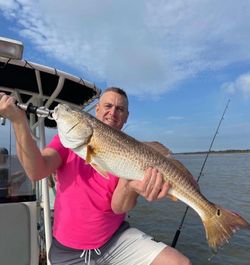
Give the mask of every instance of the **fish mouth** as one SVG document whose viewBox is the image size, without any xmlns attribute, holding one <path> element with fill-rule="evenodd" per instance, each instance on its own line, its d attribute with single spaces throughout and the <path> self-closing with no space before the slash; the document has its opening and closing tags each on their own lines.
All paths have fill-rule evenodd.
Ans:
<svg viewBox="0 0 250 265">
<path fill-rule="evenodd" d="M 59 116 L 59 113 L 57 113 L 61 110 L 60 109 L 64 111 L 68 111 L 69 109 L 69 107 L 63 104 L 58 104 L 54 109 L 53 114 L 52 112 L 52 116 L 54 120 L 58 120 Z"/>
<path fill-rule="evenodd" d="M 58 110 L 57 108 L 59 107 L 56 107 L 53 112 L 52 115 L 53 119 L 56 120 L 58 119 L 58 112 L 57 114 Z"/>
</svg>

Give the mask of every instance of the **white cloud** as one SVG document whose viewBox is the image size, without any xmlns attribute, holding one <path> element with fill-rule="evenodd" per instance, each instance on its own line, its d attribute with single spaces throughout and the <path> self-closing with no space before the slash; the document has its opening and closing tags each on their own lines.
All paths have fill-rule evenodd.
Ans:
<svg viewBox="0 0 250 265">
<path fill-rule="evenodd" d="M 222 89 L 229 93 L 229 94 L 242 93 L 245 98 L 250 98 L 250 72 L 239 76 L 234 82 L 229 82 L 225 83 L 222 85 Z"/>
<path fill-rule="evenodd" d="M 17 2 L 16 4 L 15 0 L 11 0 L 7 1 L 3 0 L 0 0 L 0 7 L 4 12 L 4 10 L 8 11 L 6 14 L 12 9 L 18 8 L 17 7 Z"/>
<path fill-rule="evenodd" d="M 90 0 L 80 1 L 82 0 L 62 1 L 56 0 L 52 1 L 46 0 L 35 1 L 29 0 L 20 0 L 12 1 L 0 0 L 0 9 L 6 17 L 17 23 L 17 30 L 21 36 L 31 40 L 38 50 L 42 51 L 66 64 L 73 66 L 80 70 L 84 76 L 88 75 L 92 80 L 105 81 L 110 85 L 118 85 L 124 87 L 130 94 L 139 95 L 159 95 L 172 88 L 179 82 L 202 71 L 224 67 L 234 62 L 246 61 L 250 59 L 249 47 L 250 39 L 250 2 L 244 1 L 244 5 L 233 1 L 198 0 L 186 1 L 178 0 L 174 1 L 158 0 L 159 1 L 141 0 L 133 1 L 133 5 L 127 0 L 112 1 Z"/>
<path fill-rule="evenodd" d="M 183 120 L 184 118 L 185 117 L 177 116 L 170 116 L 166 118 L 168 119 L 166 120 Z"/>
</svg>

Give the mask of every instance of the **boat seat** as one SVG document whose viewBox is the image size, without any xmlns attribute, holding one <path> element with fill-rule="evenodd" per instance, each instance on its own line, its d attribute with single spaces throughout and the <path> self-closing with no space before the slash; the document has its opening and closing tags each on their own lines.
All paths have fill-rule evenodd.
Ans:
<svg viewBox="0 0 250 265">
<path fill-rule="evenodd" d="M 29 208 L 26 204 L 20 203 L 7 203 L 3 204 L 0 204 L 0 210 L 1 214 L 0 223 L 0 265 L 27 265 L 31 264 L 31 246 L 30 217 L 30 213 Z"/>
</svg>

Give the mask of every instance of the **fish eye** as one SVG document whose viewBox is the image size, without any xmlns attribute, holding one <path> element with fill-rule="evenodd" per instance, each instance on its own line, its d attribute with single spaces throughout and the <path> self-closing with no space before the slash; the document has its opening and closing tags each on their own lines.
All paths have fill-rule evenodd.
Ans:
<svg viewBox="0 0 250 265">
<path fill-rule="evenodd" d="M 217 214 L 216 212 L 217 216 L 219 216 L 221 215 L 221 213 L 220 209 L 217 209 Z"/>
</svg>

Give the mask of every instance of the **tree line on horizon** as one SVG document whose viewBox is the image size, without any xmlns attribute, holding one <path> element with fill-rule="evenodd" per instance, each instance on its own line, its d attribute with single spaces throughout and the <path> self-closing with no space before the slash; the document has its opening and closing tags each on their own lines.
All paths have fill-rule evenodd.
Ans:
<svg viewBox="0 0 250 265">
<path fill-rule="evenodd" d="M 210 153 L 250 153 L 250 149 L 243 149 L 245 150 L 239 149 L 229 149 L 225 150 L 211 150 Z M 193 152 L 179 152 L 174 154 L 206 154 L 209 152 L 207 151 L 195 151 Z"/>
</svg>

